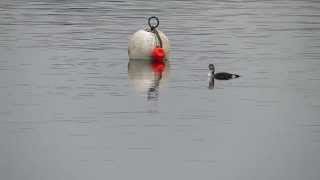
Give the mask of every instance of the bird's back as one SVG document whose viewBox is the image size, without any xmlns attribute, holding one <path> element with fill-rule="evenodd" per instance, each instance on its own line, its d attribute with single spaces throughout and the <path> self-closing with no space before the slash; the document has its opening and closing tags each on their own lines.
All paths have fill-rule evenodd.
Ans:
<svg viewBox="0 0 320 180">
<path fill-rule="evenodd" d="M 227 80 L 240 77 L 239 75 L 232 74 L 224 72 L 218 72 L 220 73 L 215 73 L 214 76 L 215 79 L 222 80 Z"/>
</svg>

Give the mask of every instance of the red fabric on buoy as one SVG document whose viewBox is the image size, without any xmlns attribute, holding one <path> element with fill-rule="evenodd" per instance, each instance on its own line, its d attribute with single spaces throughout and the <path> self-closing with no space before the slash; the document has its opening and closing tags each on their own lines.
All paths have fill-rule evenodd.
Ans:
<svg viewBox="0 0 320 180">
<path fill-rule="evenodd" d="M 156 47 L 156 49 L 155 47 L 152 53 L 152 56 L 153 60 L 159 62 L 163 62 L 165 57 L 165 52 L 163 48 Z"/>
<path fill-rule="evenodd" d="M 165 66 L 166 66 L 164 62 L 158 62 L 160 61 L 156 62 L 153 62 L 152 64 L 152 68 L 155 74 L 163 74 L 161 73 L 165 70 Z"/>
</svg>

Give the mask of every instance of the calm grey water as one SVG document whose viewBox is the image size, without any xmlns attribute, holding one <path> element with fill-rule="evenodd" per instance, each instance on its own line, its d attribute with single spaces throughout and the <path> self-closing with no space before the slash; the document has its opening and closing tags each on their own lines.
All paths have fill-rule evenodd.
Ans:
<svg viewBox="0 0 320 180">
<path fill-rule="evenodd" d="M 320 180 L 320 1 L 313 0 L 243 1 L 143 1 L 107 1 L 45 0 L 41 1 L 1 0 L 0 7 L 0 180 L 42 180 L 135 179 L 139 180 L 160 179 L 177 179 L 186 180 L 203 179 L 284 180 Z M 134 63 L 128 71 L 127 45 L 129 36 L 146 25 L 146 19 L 153 14 L 160 18 L 160 29 L 166 33 L 172 43 L 172 57 L 160 85 L 158 98 L 148 102 L 145 84 L 151 72 L 149 67 Z M 217 71 L 225 71 L 240 74 L 241 78 L 230 81 L 216 81 L 214 90 L 208 90 L 207 69 L 208 63 L 215 63 Z"/>
</svg>

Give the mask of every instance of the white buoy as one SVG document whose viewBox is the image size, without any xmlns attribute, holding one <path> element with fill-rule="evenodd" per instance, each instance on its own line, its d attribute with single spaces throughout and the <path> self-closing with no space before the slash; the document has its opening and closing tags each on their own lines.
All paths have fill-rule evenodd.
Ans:
<svg viewBox="0 0 320 180">
<path fill-rule="evenodd" d="M 159 21 L 157 17 L 150 17 L 148 21 L 149 26 L 150 27 L 143 30 L 140 30 L 134 33 L 131 37 L 129 41 L 128 51 L 129 59 L 132 60 L 138 59 L 143 60 L 149 60 L 152 58 L 153 50 L 158 47 L 159 47 L 163 48 L 165 55 L 165 60 L 169 59 L 170 51 L 170 43 L 166 35 L 161 31 L 157 29 L 155 29 L 159 26 Z M 152 19 L 156 19 L 157 23 L 156 25 L 151 25 L 151 21 Z M 158 37 L 157 35 L 158 32 Z"/>
</svg>

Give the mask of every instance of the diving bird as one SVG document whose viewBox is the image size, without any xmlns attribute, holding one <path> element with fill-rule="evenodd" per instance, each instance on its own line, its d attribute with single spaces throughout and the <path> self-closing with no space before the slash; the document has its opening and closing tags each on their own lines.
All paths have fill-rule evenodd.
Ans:
<svg viewBox="0 0 320 180">
<path fill-rule="evenodd" d="M 213 80 L 213 79 L 222 80 L 228 80 L 236 78 L 239 78 L 240 76 L 236 74 L 233 74 L 225 72 L 221 72 L 215 73 L 215 66 L 213 64 L 209 64 L 208 69 L 209 67 L 209 72 L 208 76 Z"/>
</svg>

